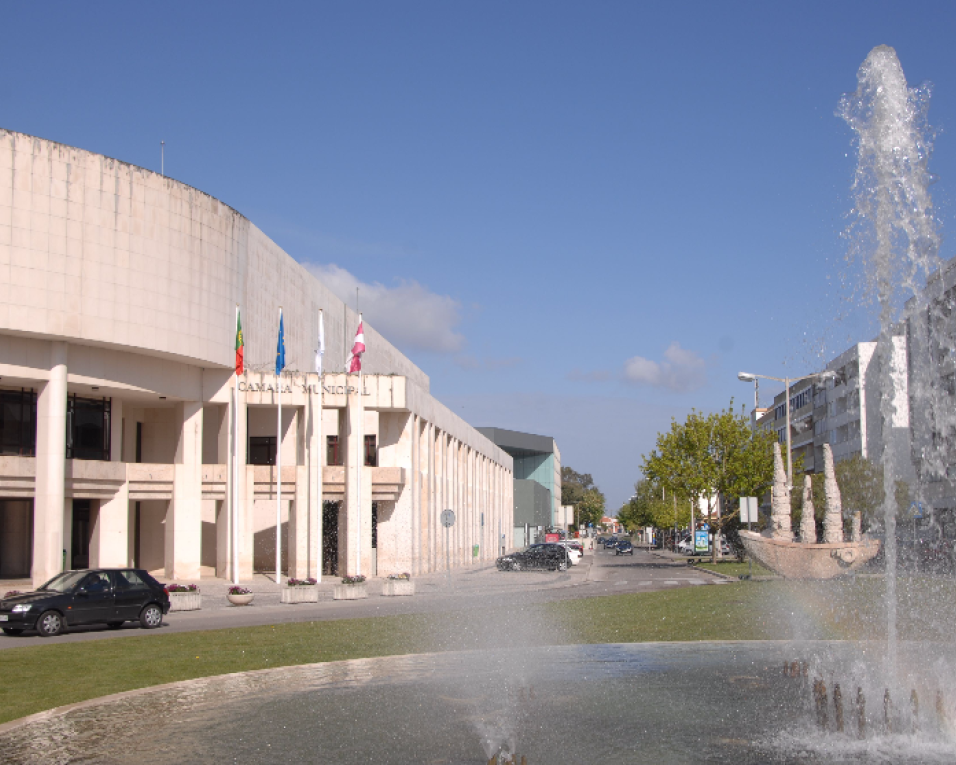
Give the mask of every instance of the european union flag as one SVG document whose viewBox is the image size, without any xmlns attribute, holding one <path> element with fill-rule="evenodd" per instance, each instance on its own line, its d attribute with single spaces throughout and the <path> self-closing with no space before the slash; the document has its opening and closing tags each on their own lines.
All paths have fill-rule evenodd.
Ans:
<svg viewBox="0 0 956 765">
<path fill-rule="evenodd" d="M 276 375 L 280 375 L 285 366 L 284 326 L 282 312 L 280 308 L 280 317 L 278 338 L 275 371 Z"/>
</svg>

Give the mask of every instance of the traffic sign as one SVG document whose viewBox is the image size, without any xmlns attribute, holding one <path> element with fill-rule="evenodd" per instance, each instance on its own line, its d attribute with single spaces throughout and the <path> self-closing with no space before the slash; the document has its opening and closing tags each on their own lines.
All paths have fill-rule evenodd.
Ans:
<svg viewBox="0 0 956 765">
<path fill-rule="evenodd" d="M 450 509 L 447 509 L 442 511 L 440 518 L 442 525 L 447 528 L 453 526 L 455 522 L 455 515 L 454 511 Z"/>
<path fill-rule="evenodd" d="M 913 501 L 911 504 L 910 509 L 910 514 L 913 519 L 923 519 L 923 512 L 922 503 Z"/>
</svg>

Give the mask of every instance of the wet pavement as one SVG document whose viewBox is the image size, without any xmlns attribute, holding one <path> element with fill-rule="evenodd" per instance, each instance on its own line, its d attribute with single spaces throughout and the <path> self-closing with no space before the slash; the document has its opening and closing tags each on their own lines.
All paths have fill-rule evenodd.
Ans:
<svg viewBox="0 0 956 765">
<path fill-rule="evenodd" d="M 724 578 L 689 566 L 682 557 L 657 551 L 635 550 L 633 555 L 619 555 L 598 549 L 586 554 L 580 564 L 565 572 L 530 571 L 500 572 L 493 565 L 452 571 L 451 575 L 436 573 L 414 578 L 416 593 L 411 597 L 381 597 L 383 579 L 371 579 L 368 584 L 369 597 L 363 600 L 334 601 L 331 594 L 339 577 L 324 577 L 319 586 L 319 603 L 281 605 L 279 589 L 272 576 L 260 575 L 242 585 L 256 593 L 251 606 L 237 607 L 228 603 L 225 595 L 231 583 L 217 578 L 203 578 L 198 583 L 202 593 L 202 608 L 198 611 L 169 613 L 164 619 L 163 626 L 156 630 L 143 630 L 131 622 L 118 630 L 109 630 L 103 625 L 77 627 L 61 636 L 45 639 L 29 634 L 20 637 L 0 636 L 0 650 L 11 647 L 99 639 L 136 635 L 145 637 L 156 634 L 272 624 L 401 614 L 445 612 L 492 604 L 499 598 L 515 603 L 531 605 L 551 601 L 729 583 Z M 0 592 L 29 589 L 29 582 L 0 580 Z"/>
</svg>

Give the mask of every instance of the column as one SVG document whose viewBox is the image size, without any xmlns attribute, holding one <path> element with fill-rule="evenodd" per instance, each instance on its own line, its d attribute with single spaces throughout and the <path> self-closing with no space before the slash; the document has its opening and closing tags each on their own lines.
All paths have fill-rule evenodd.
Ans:
<svg viewBox="0 0 956 765">
<path fill-rule="evenodd" d="M 63 570 L 63 550 L 71 545 L 70 529 L 64 535 L 67 383 L 67 343 L 54 341 L 50 346 L 50 375 L 48 381 L 39 394 L 37 408 L 36 468 L 32 578 L 34 586 L 39 586 Z"/>
<path fill-rule="evenodd" d="M 124 481 L 112 498 L 99 500 L 98 508 L 94 506 L 91 518 L 90 567 L 124 567 L 132 564 L 132 551 L 130 547 L 130 529 L 128 484 L 125 479 L 124 470 Z M 111 401 L 111 431 L 110 440 L 111 462 L 122 462 L 123 432 L 123 401 L 114 397 Z"/>
<path fill-rule="evenodd" d="M 372 558 L 371 535 L 371 470 L 364 467 L 364 446 L 362 442 L 364 433 L 364 403 L 360 392 L 355 385 L 355 390 L 348 394 L 348 403 L 343 413 L 344 427 L 340 427 L 340 434 L 344 434 L 344 445 L 345 488 L 344 513 L 340 514 L 339 542 L 340 562 L 346 575 L 363 574 L 370 577 Z M 341 525 L 342 515 L 346 524 Z M 358 499 L 361 492 L 361 505 Z"/>
<path fill-rule="evenodd" d="M 309 523 L 308 556 L 310 573 L 307 575 L 321 579 L 322 565 L 323 511 L 323 460 L 322 402 L 323 396 L 320 376 L 316 376 L 315 392 L 310 392 L 308 399 L 309 413 L 308 444 L 306 457 L 309 474 Z"/>
<path fill-rule="evenodd" d="M 238 551 L 240 580 L 251 580 L 253 576 L 254 551 L 254 466 L 247 464 L 248 435 L 247 430 L 247 393 L 239 389 L 236 401 L 236 420 L 234 425 L 236 433 L 235 448 L 237 471 L 236 521 L 238 525 L 239 547 Z"/>
<path fill-rule="evenodd" d="M 310 574 L 309 540 L 310 534 L 310 490 L 310 450 L 308 446 L 307 422 L 311 409 L 308 400 L 311 396 L 306 396 L 306 405 L 296 409 L 292 424 L 296 446 L 295 491 L 293 500 L 290 504 L 287 534 L 282 543 L 288 547 L 288 576 L 301 579 L 307 578 Z M 283 471 L 287 468 L 284 460 Z"/>
<path fill-rule="evenodd" d="M 423 573 L 421 547 L 421 504 L 420 471 L 421 455 L 420 416 L 412 413 L 411 417 L 412 437 L 409 482 L 411 490 L 412 518 L 412 564 L 411 573 L 416 576 Z"/>
<path fill-rule="evenodd" d="M 203 409 L 200 401 L 188 401 L 176 406 L 180 425 L 180 434 L 174 467 L 173 497 L 167 511 L 165 529 L 165 575 L 170 578 L 187 581 L 200 579 L 200 565 L 202 517 L 202 443 Z"/>
</svg>

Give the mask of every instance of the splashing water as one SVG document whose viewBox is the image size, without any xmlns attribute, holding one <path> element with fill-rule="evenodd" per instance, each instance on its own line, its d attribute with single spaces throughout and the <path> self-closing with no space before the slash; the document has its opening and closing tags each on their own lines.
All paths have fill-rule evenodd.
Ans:
<svg viewBox="0 0 956 765">
<path fill-rule="evenodd" d="M 855 132 L 859 159 L 853 186 L 855 204 L 853 220 L 847 232 L 850 259 L 863 258 L 870 280 L 869 289 L 879 308 L 879 332 L 877 350 L 881 397 L 880 410 L 883 426 L 884 505 L 887 617 L 887 671 L 895 672 L 898 647 L 896 612 L 897 566 L 896 520 L 896 482 L 910 475 L 910 452 L 902 432 L 910 432 L 909 404 L 906 398 L 907 351 L 900 314 L 925 308 L 927 276 L 938 266 L 939 239 L 929 187 L 933 179 L 927 169 L 934 134 L 926 122 L 931 86 L 909 88 L 895 50 L 882 44 L 871 51 L 858 71 L 858 90 L 843 97 L 837 112 Z M 927 391 L 929 369 L 924 367 L 921 380 L 914 381 L 914 394 Z M 916 348 L 928 348 L 928 343 L 916 337 Z"/>
</svg>

